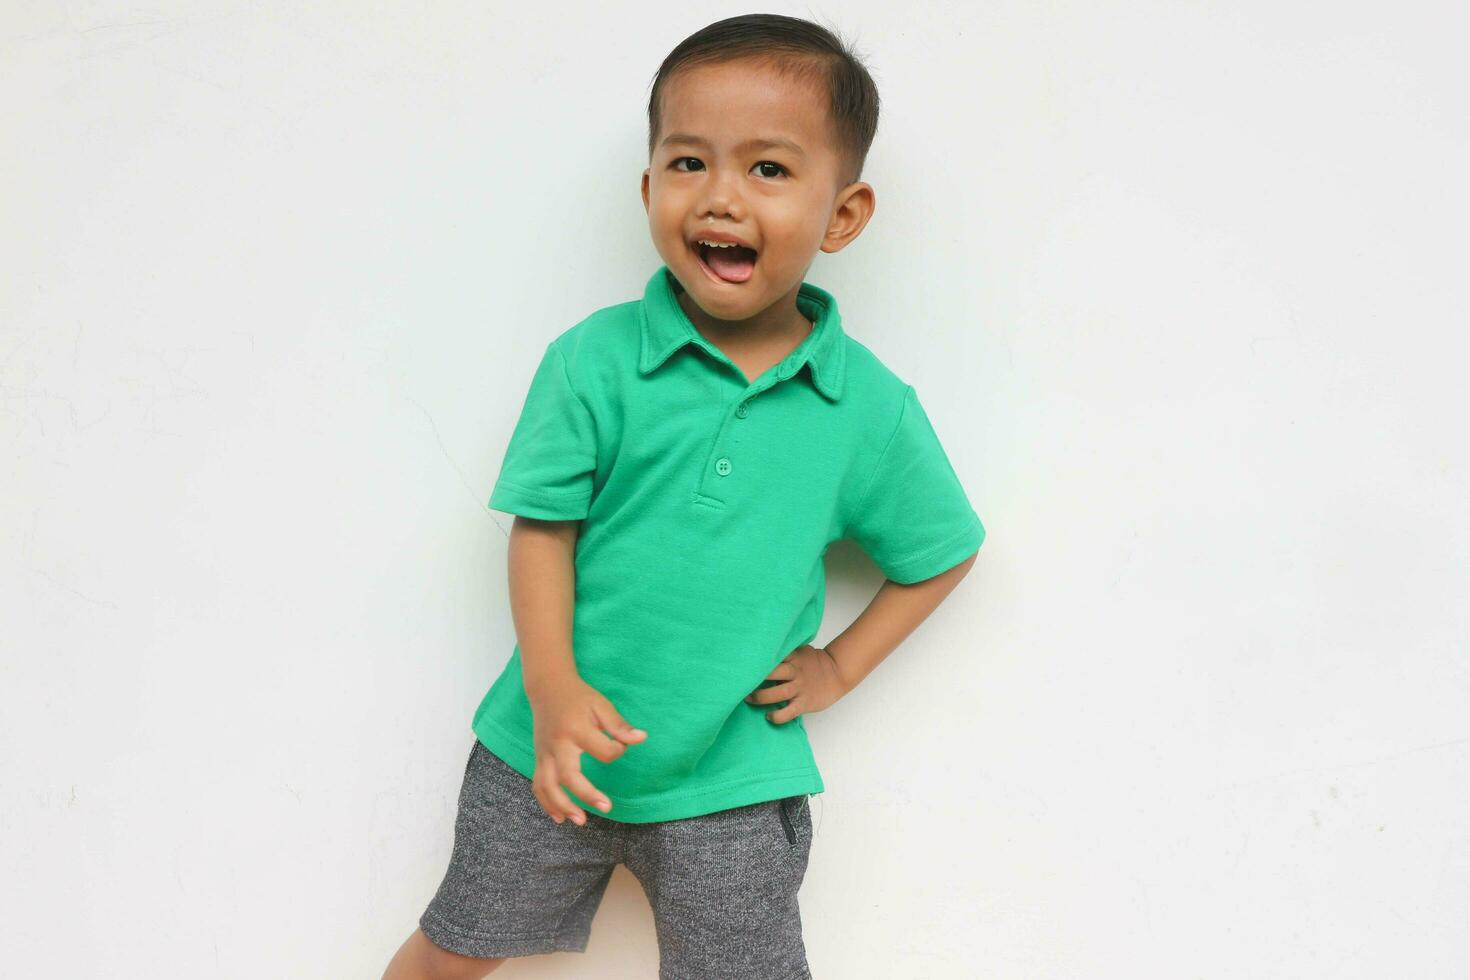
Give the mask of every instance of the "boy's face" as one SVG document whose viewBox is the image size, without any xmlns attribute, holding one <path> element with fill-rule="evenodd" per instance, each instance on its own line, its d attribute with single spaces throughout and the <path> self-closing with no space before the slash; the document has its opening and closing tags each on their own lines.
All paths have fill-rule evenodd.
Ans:
<svg viewBox="0 0 1470 980">
<path fill-rule="evenodd" d="M 817 251 L 836 252 L 857 236 L 873 211 L 873 188 L 862 182 L 843 185 L 839 158 L 828 118 L 826 97 L 814 83 L 794 81 L 751 61 L 686 68 L 671 78 L 662 93 L 662 116 L 649 168 L 643 172 L 642 194 L 655 247 L 666 265 L 701 309 L 719 320 L 747 320 L 778 303 L 794 304 L 795 295 Z M 696 243 L 702 236 L 730 235 L 755 251 L 709 249 Z M 792 145 L 760 145 L 762 140 L 784 140 Z"/>
</svg>

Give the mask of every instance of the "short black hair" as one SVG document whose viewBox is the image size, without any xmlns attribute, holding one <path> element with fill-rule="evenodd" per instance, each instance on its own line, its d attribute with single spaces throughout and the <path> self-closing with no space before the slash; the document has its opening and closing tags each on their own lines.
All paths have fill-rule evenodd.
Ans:
<svg viewBox="0 0 1470 980">
<path fill-rule="evenodd" d="M 661 121 L 661 98 L 664 87 L 679 70 L 702 65 L 747 60 L 759 61 L 789 76 L 813 80 L 824 87 L 829 98 L 829 120 L 835 130 L 844 186 L 859 179 L 877 127 L 880 104 L 876 83 L 850 46 L 828 28 L 804 19 L 775 14 L 747 14 L 716 21 L 686 38 L 669 53 L 653 78 L 649 103 L 648 151 L 651 160 Z"/>
</svg>

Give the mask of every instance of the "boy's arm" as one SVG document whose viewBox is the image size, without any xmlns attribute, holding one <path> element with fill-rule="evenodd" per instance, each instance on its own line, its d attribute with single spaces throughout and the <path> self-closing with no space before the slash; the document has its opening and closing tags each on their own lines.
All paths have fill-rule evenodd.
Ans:
<svg viewBox="0 0 1470 980">
<path fill-rule="evenodd" d="M 923 621 L 927 618 L 958 584 L 975 562 L 977 554 L 973 554 L 956 566 L 931 578 L 910 584 L 901 584 L 887 579 L 869 604 L 851 625 L 824 647 L 834 661 L 845 689 L 851 691 Z"/>
<path fill-rule="evenodd" d="M 508 543 L 508 589 L 514 626 L 521 653 L 523 684 L 530 700 L 536 701 L 541 691 L 563 679 L 577 676 L 572 643 L 575 578 L 574 555 L 581 522 L 577 520 L 540 520 L 517 515 L 513 524 Z"/>
<path fill-rule="evenodd" d="M 535 769 L 531 789 L 538 803 L 559 824 L 568 819 L 579 825 L 586 824 L 587 814 L 566 794 L 568 789 L 605 813 L 611 809 L 611 801 L 580 769 L 584 751 L 605 764 L 618 758 L 629 744 L 635 744 L 647 737 L 647 732 L 633 727 L 606 698 L 583 680 L 577 670 L 573 650 L 576 546 L 581 527 L 581 519 L 549 520 L 517 515 L 511 531 L 508 549 L 510 602 L 521 655 L 522 683 L 535 717 Z"/>
</svg>

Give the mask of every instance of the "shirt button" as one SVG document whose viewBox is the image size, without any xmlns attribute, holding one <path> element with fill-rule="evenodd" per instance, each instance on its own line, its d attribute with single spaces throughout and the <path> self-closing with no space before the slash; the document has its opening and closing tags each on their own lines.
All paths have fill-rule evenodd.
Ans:
<svg viewBox="0 0 1470 980">
<path fill-rule="evenodd" d="M 736 413 L 737 417 L 744 418 L 748 415 L 748 402 L 742 402 L 737 406 Z"/>
<path fill-rule="evenodd" d="M 717 460 L 715 468 L 717 473 L 722 476 L 727 475 L 731 472 L 731 461 L 726 457 L 722 457 Z"/>
</svg>

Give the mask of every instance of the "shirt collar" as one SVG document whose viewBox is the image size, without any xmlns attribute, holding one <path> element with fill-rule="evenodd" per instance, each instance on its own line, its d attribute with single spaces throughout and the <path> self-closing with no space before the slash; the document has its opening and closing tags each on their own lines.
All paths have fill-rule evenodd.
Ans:
<svg viewBox="0 0 1470 980">
<path fill-rule="evenodd" d="M 801 282 L 796 300 L 797 306 L 813 320 L 813 327 L 807 336 L 780 365 L 777 378 L 784 380 L 796 374 L 804 363 L 808 365 L 815 387 L 833 401 L 840 398 L 844 385 L 846 348 L 837 302 L 831 293 L 807 282 Z M 642 374 L 650 374 L 686 343 L 696 343 L 712 355 L 719 353 L 694 327 L 678 302 L 673 287 L 673 274 L 665 264 L 648 279 L 641 307 L 642 323 L 639 369 Z"/>
</svg>

